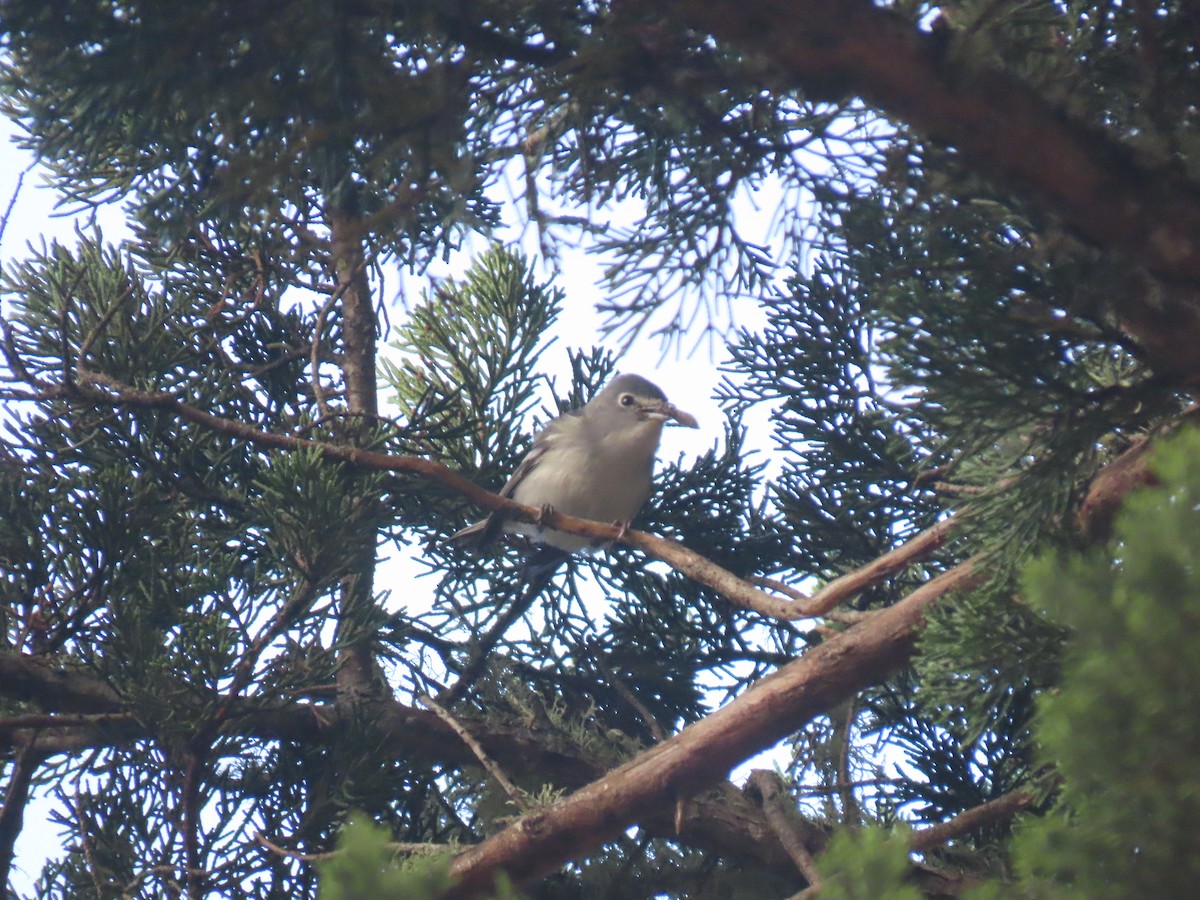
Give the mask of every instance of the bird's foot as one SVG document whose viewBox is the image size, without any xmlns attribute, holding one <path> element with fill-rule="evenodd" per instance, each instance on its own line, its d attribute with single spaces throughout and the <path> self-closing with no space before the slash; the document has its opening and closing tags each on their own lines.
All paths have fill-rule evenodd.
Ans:
<svg viewBox="0 0 1200 900">
<path fill-rule="evenodd" d="M 611 524 L 618 529 L 618 533 L 613 540 L 613 543 L 619 542 L 624 540 L 630 529 L 630 524 L 628 521 L 614 520 Z"/>
<path fill-rule="evenodd" d="M 544 529 L 546 526 L 546 520 L 555 513 L 553 505 L 547 503 L 541 506 L 537 515 L 534 520 L 539 529 Z"/>
</svg>

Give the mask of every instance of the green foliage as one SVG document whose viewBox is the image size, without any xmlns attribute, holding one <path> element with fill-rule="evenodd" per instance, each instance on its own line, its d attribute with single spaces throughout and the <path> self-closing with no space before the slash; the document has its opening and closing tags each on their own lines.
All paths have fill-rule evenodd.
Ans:
<svg viewBox="0 0 1200 900">
<path fill-rule="evenodd" d="M 1046 545 L 1071 545 L 1073 518 L 1090 477 L 1147 428 L 1178 415 L 1188 399 L 1155 379 L 1094 297 L 1138 278 L 1120 259 L 1099 256 L 1007 192 L 955 166 L 942 150 L 900 141 L 893 150 L 905 165 L 891 167 L 871 186 L 830 198 L 825 214 L 833 235 L 825 258 L 794 278 L 794 292 L 757 357 L 738 351 L 756 377 L 750 396 L 776 390 L 783 396 L 778 428 L 785 446 L 803 448 L 799 462 L 780 479 L 782 509 L 821 554 L 808 563 L 818 572 L 852 545 L 860 548 L 844 562 L 851 569 L 951 511 L 960 516 L 953 543 L 867 601 L 887 602 L 969 554 L 984 554 L 987 582 L 936 605 L 920 637 L 915 679 L 902 678 L 864 705 L 873 714 L 865 728 L 903 740 L 922 777 L 901 784 L 895 797 L 925 802 L 929 780 L 944 787 L 937 806 L 963 809 L 995 793 L 990 773 L 1029 774 L 1029 697 L 1057 683 L 1062 628 L 1013 599 L 1023 564 Z M 956 772 L 953 788 L 936 773 Z M 1019 785 L 1008 775 L 995 784 Z"/>
<path fill-rule="evenodd" d="M 560 645 L 539 667 L 521 666 L 515 673 L 498 653 L 487 678 L 499 680 L 505 694 L 539 693 L 547 704 L 567 701 L 569 716 L 588 715 L 598 735 L 615 725 L 647 740 L 646 724 L 603 673 L 617 677 L 661 723 L 693 721 L 705 712 L 698 683 L 705 671 L 718 671 L 745 654 L 734 650 L 738 626 L 712 594 L 677 574 L 652 572 L 642 556 L 618 548 L 603 556 L 576 559 L 560 594 L 527 621 L 533 636 L 549 651 L 551 634 Z M 422 422 L 423 431 L 406 437 L 415 451 L 439 457 L 497 489 L 520 460 L 537 420 L 529 414 L 541 382 L 535 363 L 544 349 L 544 332 L 558 314 L 562 293 L 536 283 L 524 258 L 496 246 L 483 255 L 459 278 L 445 283 L 416 310 L 394 345 L 405 353 L 401 363 L 384 369 L 407 419 Z M 756 509 L 757 466 L 744 459 L 743 430 L 732 419 L 722 452 L 711 451 L 686 466 L 681 462 L 665 466 L 639 527 L 678 536 L 692 547 L 736 571 L 767 568 L 785 549 L 777 529 Z M 457 500 L 432 507 L 428 526 L 438 539 L 428 545 L 423 560 L 438 573 L 437 612 L 444 628 L 467 628 L 474 635 L 484 634 L 513 593 L 525 548 L 519 543 L 499 544 L 482 556 L 439 539 L 462 525 Z M 568 394 L 555 396 L 540 420 L 583 404 L 614 372 L 611 353 L 570 353 L 573 376 Z M 606 620 L 598 625 L 586 613 L 588 582 L 595 578 L 609 599 Z M 428 485 L 413 485 L 414 503 L 426 503 Z M 413 675 L 424 680 L 430 673 L 427 667 Z M 425 514 L 418 508 L 412 518 L 420 522 Z M 737 672 L 739 683 L 753 676 Z M 756 660 L 754 673 L 767 669 Z"/>
<path fill-rule="evenodd" d="M 360 817 L 353 817 L 342 830 L 334 856 L 318 864 L 320 875 L 319 900 L 425 900 L 447 889 L 451 883 L 449 875 L 450 854 L 416 855 L 398 861 L 387 831 Z"/>
<path fill-rule="evenodd" d="M 920 638 L 921 652 L 913 663 L 927 692 L 922 705 L 940 721 L 943 714 L 971 732 L 989 728 L 995 715 L 1003 715 L 1011 701 L 1056 684 L 1060 676 L 1059 659 L 1064 630 L 1014 597 L 1014 586 L 1005 579 L 1002 583 L 950 598 L 931 612 Z M 1018 704 L 1028 710 L 1023 698 Z"/>
<path fill-rule="evenodd" d="M 1044 760 L 1057 766 L 1064 780 L 1058 813 L 1023 827 L 1013 848 L 1024 897 L 1103 898 L 1188 896 L 1200 882 L 1194 839 L 1200 824 L 1200 782 L 1193 752 L 1200 743 L 1200 719 L 1189 705 L 1175 702 L 1200 690 L 1200 659 L 1194 651 L 1200 619 L 1194 600 L 1200 588 L 1200 437 L 1191 432 L 1161 446 L 1153 460 L 1160 486 L 1133 494 L 1118 519 L 1113 550 L 1067 559 L 1045 558 L 1029 568 L 1025 597 L 1070 628 L 1061 687 L 1042 700 L 1037 735 Z"/>
<path fill-rule="evenodd" d="M 384 360 L 383 375 L 396 392 L 396 403 L 406 419 L 421 423 L 421 431 L 410 436 L 414 452 L 430 455 L 488 482 L 511 470 L 510 450 L 519 437 L 513 426 L 519 426 L 533 401 L 535 388 L 534 364 L 544 347 L 546 331 L 561 314 L 563 291 L 536 282 L 525 257 L 496 245 L 476 259 L 460 280 L 450 280 L 428 294 L 399 331 L 393 346 L 403 355 L 398 365 Z"/>
<path fill-rule="evenodd" d="M 824 900 L 920 900 L 922 894 L 917 888 L 902 884 L 909 867 L 908 834 L 905 829 L 870 828 L 841 831 L 831 841 L 821 858 L 820 867 L 823 881 L 819 896 Z"/>
<path fill-rule="evenodd" d="M 810 576 L 831 577 L 856 568 L 933 522 L 937 509 L 911 487 L 922 465 L 922 421 L 889 398 L 890 386 L 877 380 L 872 318 L 849 262 L 840 254 L 829 254 L 815 261 L 811 274 L 793 276 L 790 293 L 773 305 L 763 333 L 743 332 L 733 346 L 728 371 L 741 377 L 728 379 L 721 389 L 732 408 L 742 411 L 755 404 L 771 403 L 775 442 L 786 452 L 787 465 L 772 484 L 774 504 L 794 533 L 804 537 L 793 545 L 790 566 Z"/>
<path fill-rule="evenodd" d="M 354 568 L 356 548 L 355 535 L 372 527 L 380 512 L 371 500 L 382 487 L 383 477 L 377 473 L 366 476 L 348 471 L 345 465 L 330 464 L 315 450 L 271 454 L 250 490 L 251 496 L 244 511 L 246 518 L 261 538 L 265 550 L 272 558 L 294 569 L 305 582 L 320 586 L 329 585 Z"/>
<path fill-rule="evenodd" d="M 329 858 L 318 863 L 320 878 L 319 900 L 424 900 L 442 894 L 451 885 L 450 870 L 451 856 L 449 852 L 412 852 L 401 858 L 386 830 L 375 825 L 367 819 L 357 815 L 351 817 L 340 833 L 336 850 Z M 492 900 L 522 900 L 523 895 L 513 887 L 507 876 L 502 872 L 497 875 L 495 889 L 488 897 Z"/>
<path fill-rule="evenodd" d="M 870 298 L 878 365 L 886 367 L 888 382 L 912 392 L 904 412 L 921 423 L 917 431 L 925 456 L 920 465 L 970 501 L 971 516 L 965 524 L 980 549 L 994 550 L 995 588 L 1001 592 L 1036 547 L 1046 539 L 1062 540 L 1080 490 L 1109 454 L 1151 422 L 1178 413 L 1183 398 L 1154 384 L 1128 343 L 1088 298 L 1134 276 L 1119 262 L 1097 258 L 1095 252 L 1058 233 L 1022 203 L 963 174 L 947 185 L 927 183 L 947 176 L 938 150 L 921 150 L 921 164 L 908 171 L 901 184 L 882 183 L 869 196 L 849 198 L 840 209 L 846 241 L 844 278 Z"/>
<path fill-rule="evenodd" d="M 116 8 L 85 9 L 67 1 L 46 6 L 15 4 L 6 8 L 6 25 L 26 34 L 6 72 L 7 90 L 33 124 L 34 140 L 55 163 L 69 197 L 78 201 L 134 192 L 143 220 L 178 237 L 200 220 L 232 221 L 247 213 L 256 224 L 319 205 L 312 187 L 325 198 L 352 188 L 354 171 L 371 187 L 360 202 L 394 226 L 384 245 L 403 252 L 405 239 L 448 241 L 447 223 L 466 216 L 487 222 L 495 209 L 480 199 L 464 124 L 473 108 L 469 74 L 447 63 L 436 4 L 352 24 L 339 9 L 300 0 L 271 11 L 233 13 L 219 1 L 181 8 L 171 3 L 142 3 L 135 14 Z M 411 204 L 408 189 L 415 182 L 428 187 L 421 203 Z M 163 46 L 174 46 L 179 53 L 162 54 Z"/>
<path fill-rule="evenodd" d="M 1035 690 L 1029 688 L 998 699 L 980 691 L 990 704 L 982 727 L 977 726 L 974 706 L 949 711 L 941 721 L 932 721 L 914 697 L 910 686 L 901 684 L 909 690 L 898 690 L 878 700 L 872 710 L 877 716 L 876 727 L 887 734 L 889 744 L 904 752 L 906 764 L 921 777 L 901 780 L 888 795 L 886 802 L 908 820 L 918 823 L 935 824 L 1028 785 L 1036 768 L 1031 739 Z M 965 842 L 983 847 L 1009 832 L 1009 822 L 1003 821 L 970 835 Z M 911 705 L 906 708 L 893 708 L 906 701 Z"/>
</svg>

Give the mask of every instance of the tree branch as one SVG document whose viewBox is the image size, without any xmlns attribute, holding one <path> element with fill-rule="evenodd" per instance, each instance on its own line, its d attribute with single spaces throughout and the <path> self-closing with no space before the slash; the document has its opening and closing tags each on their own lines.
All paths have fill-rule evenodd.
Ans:
<svg viewBox="0 0 1200 900">
<path fill-rule="evenodd" d="M 962 513 L 955 513 L 940 521 L 899 546 L 861 567 L 833 580 L 811 596 L 803 605 L 808 614 L 814 616 L 823 616 L 839 605 L 898 573 L 914 562 L 927 556 L 935 550 L 944 545 L 949 535 L 962 521 Z"/>
<path fill-rule="evenodd" d="M 761 813 L 728 781 L 716 790 L 690 802 L 683 841 L 706 851 L 739 858 L 749 858 L 769 867 L 788 868 L 788 858 Z M 128 744 L 153 738 L 152 729 L 125 712 L 96 714 L 24 715 L 0 720 L 0 746 L 33 752 L 42 758 Z M 519 777 L 573 789 L 602 776 L 605 770 L 589 759 L 561 748 L 546 748 L 526 729 L 498 728 L 482 720 L 467 719 L 467 727 L 489 756 Z M 260 701 L 220 696 L 212 702 L 228 703 L 219 733 L 272 741 L 302 742 L 315 745 L 335 742 L 351 722 L 334 707 L 299 703 L 265 708 Z M 373 739 L 392 748 L 397 758 L 420 758 L 443 766 L 478 767 L 478 759 L 435 714 L 396 702 L 379 704 L 370 726 Z M 85 673 L 56 670 L 37 659 L 0 654 L 0 697 L 21 698 L 57 693 L 74 707 L 95 693 L 94 679 Z M 640 824 L 649 833 L 678 840 L 671 810 L 664 808 L 646 817 Z M 9 682 L 3 673 L 23 673 L 20 679 Z M 203 707 L 210 702 L 202 699 L 196 702 Z"/>
<path fill-rule="evenodd" d="M 877 682 L 911 658 L 915 634 L 928 607 L 946 594 L 978 583 L 984 577 L 977 560 L 970 560 L 923 585 L 901 601 L 818 647 L 757 683 L 729 704 L 543 811 L 524 818 L 480 844 L 462 852 L 451 865 L 456 884 L 443 897 L 468 897 L 492 887 L 495 870 L 502 869 L 518 884 L 543 874 L 612 838 L 647 813 L 722 780 L 736 764 L 780 741 L 812 718 L 866 686 Z"/>
<path fill-rule="evenodd" d="M 32 702 L 44 710 L 93 714 L 105 712 L 122 714 L 125 710 L 123 700 L 105 681 L 83 672 L 53 665 L 47 658 L 0 652 L 0 693 L 8 699 Z"/>
<path fill-rule="evenodd" d="M 1151 274 L 1182 291 L 1132 291 L 1112 302 L 1128 331 L 1142 343 L 1158 371 L 1195 371 L 1200 322 L 1196 293 L 1200 286 L 1200 187 L 1173 167 L 1148 164 L 1110 133 L 1077 122 L 1007 72 L 977 64 L 968 53 L 955 54 L 944 38 L 921 32 L 905 16 L 865 0 L 800 0 L 784 4 L 763 0 L 671 0 L 665 13 L 679 24 L 703 30 L 824 96 L 833 89 L 860 97 L 940 143 L 954 148 L 967 164 L 1001 179 L 1008 187 L 1060 217 L 1075 233 L 1101 248 L 1121 251 Z M 661 20 L 662 4 L 632 0 L 626 5 Z"/>
<path fill-rule="evenodd" d="M 483 843 L 461 853 L 451 869 L 458 880 L 445 897 L 466 897 L 490 885 L 493 872 L 501 868 L 519 882 L 543 874 L 612 836 L 642 815 L 722 775 L 743 759 L 770 746 L 810 720 L 908 661 L 926 609 L 951 591 L 969 588 L 987 576 L 981 561 L 975 557 L 923 585 L 896 604 L 878 612 L 763 679 L 726 706 L 537 815 L 526 817 Z M 924 850 L 1031 806 L 1033 799 L 1019 790 L 915 835 L 914 849 Z M 1095 483 L 1105 483 L 1106 512 L 1109 516 L 1126 493 L 1149 480 L 1144 476 L 1129 477 L 1130 471 L 1145 472 L 1146 447 L 1140 442 L 1098 474 Z M 1199 408 L 1161 431 L 1163 435 L 1200 421 Z M 919 545 L 934 538 L 927 532 L 913 540 Z"/>
<path fill-rule="evenodd" d="M 26 747 L 17 754 L 13 761 L 8 785 L 4 793 L 3 805 L 0 809 L 0 886 L 7 887 L 14 857 L 14 846 L 22 828 L 25 809 L 29 799 L 30 789 L 36 769 L 44 757 L 38 752 Z"/>
<path fill-rule="evenodd" d="M 910 848 L 916 852 L 923 852 L 991 824 L 1009 819 L 1035 805 L 1036 799 L 1030 792 L 1017 790 L 965 811 L 944 822 L 916 831 L 910 839 Z"/>
<path fill-rule="evenodd" d="M 598 544 L 620 541 L 664 562 L 738 606 L 774 619 L 793 620 L 813 617 L 810 607 L 767 593 L 679 543 L 637 531 L 529 507 L 483 489 L 442 464 L 417 457 L 391 455 L 340 444 L 330 444 L 293 436 L 262 431 L 239 421 L 220 417 L 184 403 L 169 393 L 136 390 L 101 374 L 80 372 L 78 385 L 58 387 L 53 393 L 57 399 L 83 399 L 109 405 L 159 409 L 218 432 L 263 447 L 286 450 L 317 450 L 325 459 L 367 470 L 395 472 L 418 475 L 450 489 L 489 511 L 503 511 L 507 517 L 591 538 Z M 823 605 L 851 596 L 851 586 L 858 590 L 893 573 L 890 567 L 908 552 L 900 548 L 889 562 L 880 564 L 869 578 L 831 584 L 821 595 Z M 919 549 L 931 549 L 920 536 L 914 539 Z"/>
<path fill-rule="evenodd" d="M 332 263 L 341 296 L 342 370 L 347 411 L 373 424 L 378 415 L 376 356 L 376 321 L 367 274 L 364 247 L 364 225 L 358 206 L 357 190 L 348 176 L 346 186 L 337 190 L 338 199 L 330 202 L 327 217 L 330 229 Z M 360 633 L 361 623 L 368 620 L 374 603 L 373 590 L 376 559 L 376 529 L 372 528 L 359 535 L 351 569 L 339 584 L 340 606 L 334 640 L 340 647 L 337 680 L 340 701 L 356 706 L 379 698 L 385 681 L 378 672 L 369 644 Z M 350 443 L 358 443 L 365 432 L 356 427 L 347 434 Z"/>
<path fill-rule="evenodd" d="M 812 718 L 907 662 L 926 609 L 950 591 L 967 588 L 985 577 L 978 560 L 970 560 L 926 583 L 903 600 L 834 637 L 760 681 L 728 705 L 606 775 L 590 761 L 541 746 L 534 737 L 472 724 L 472 733 L 489 754 L 515 772 L 534 772 L 569 787 L 589 778 L 598 780 L 461 854 L 453 868 L 458 882 L 449 897 L 492 886 L 492 872 L 501 867 L 520 882 L 544 873 L 638 821 L 651 833 L 675 835 L 674 802 L 717 782 L 738 762 L 786 737 Z M 188 407 L 169 395 L 128 391 L 116 394 L 90 389 L 113 405 L 141 405 L 168 409 L 185 418 L 262 445 L 284 449 L 315 448 L 327 458 L 363 467 L 420 474 L 458 491 L 487 508 L 534 520 L 540 512 L 489 493 L 441 465 L 414 457 L 399 457 L 268 433 Z M 62 712 L 123 713 L 122 699 L 106 684 L 83 672 L 57 669 L 39 658 L 0 653 L 0 694 Z M 725 781 L 718 801 L 690 803 L 683 838 L 691 843 L 730 848 L 776 865 L 789 859 L 767 822 Z M 336 708 L 302 704 L 270 708 L 242 699 L 230 711 L 221 733 L 252 735 L 263 739 L 308 741 L 328 739 L 348 726 Z M 443 762 L 474 766 L 478 762 L 436 715 L 393 703 L 379 703 L 370 727 L 398 750 Z M 43 755 L 147 737 L 145 727 L 130 720 L 101 727 L 77 723 L 72 727 L 33 727 L 13 738 L 31 739 Z M 554 514 L 546 523 L 599 539 L 615 538 L 618 528 Z M 670 562 L 691 551 L 654 537 L 631 531 L 626 540 Z M 940 540 L 944 533 L 932 529 L 905 545 L 909 554 Z"/>
<path fill-rule="evenodd" d="M 434 700 L 428 697 L 422 697 L 419 701 L 437 715 L 471 751 L 478 762 L 501 787 L 518 810 L 527 811 L 529 806 L 525 793 L 512 782 L 500 766 L 491 758 L 483 747 L 470 731 Z"/>
<path fill-rule="evenodd" d="M 1107 465 L 1092 479 L 1076 518 L 1076 530 L 1090 542 L 1106 540 L 1110 536 L 1113 520 L 1128 494 L 1137 487 L 1155 485 L 1157 479 L 1149 466 L 1152 456 L 1150 451 L 1156 440 L 1183 427 L 1197 427 L 1200 423 L 1200 404 L 1188 410 L 1178 419 L 1153 434 L 1142 437 Z"/>
<path fill-rule="evenodd" d="M 777 773 L 761 769 L 751 772 L 747 784 L 758 793 L 767 820 L 810 887 L 816 889 L 820 888 L 822 881 L 814 860 L 812 846 L 822 847 L 827 837 L 800 817 L 797 807 L 787 799 L 786 789 Z"/>
</svg>

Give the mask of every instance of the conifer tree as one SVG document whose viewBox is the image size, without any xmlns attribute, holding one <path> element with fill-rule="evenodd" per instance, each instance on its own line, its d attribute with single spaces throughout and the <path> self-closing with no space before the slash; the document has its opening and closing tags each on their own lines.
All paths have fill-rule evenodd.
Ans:
<svg viewBox="0 0 1200 900">
<path fill-rule="evenodd" d="M 217 2 L 9 0 L 4 5 L 3 103 L 70 206 L 124 205 L 135 236 L 115 247 L 97 233 L 28 250 L 2 272 L 0 480 L 0 744 L 4 751 L 0 872 L 7 881 L 31 797 L 52 797 L 61 838 L 35 889 L 41 897 L 365 896 L 718 897 L 1188 895 L 1199 775 L 1183 753 L 1196 727 L 1189 647 L 1195 443 L 1148 465 L 1162 434 L 1190 430 L 1200 343 L 1200 176 L 1191 162 L 1200 17 L 1190 2 L 1052 4 L 677 0 L 667 3 Z M 572 384 L 547 381 L 547 330 L 571 308 L 562 273 L 545 275 L 513 246 L 512 220 L 535 229 L 544 263 L 578 243 L 607 261 L 608 328 L 620 337 L 651 328 L 679 348 L 754 302 L 765 324 L 723 333 L 725 441 L 707 453 L 660 466 L 655 495 L 633 531 L 552 516 L 548 521 L 614 547 L 573 559 L 531 606 L 519 603 L 520 543 L 470 553 L 445 539 L 484 508 L 532 518 L 496 495 L 538 423 L 586 401 L 617 369 L 612 343 L 571 353 Z M 410 307 L 389 302 L 386 283 L 483 240 L 496 241 Z M 775 214 L 771 241 L 751 241 L 743 209 L 751 199 Z M 780 765 L 733 785 L 729 770 L 768 748 Z M 421 581 L 381 564 L 396 546 L 429 576 Z M 1162 480 L 1139 497 L 1111 541 L 1113 519 L 1129 491 Z M 770 434 L 748 430 L 765 406 Z M 770 443 L 769 466 L 747 451 Z"/>
</svg>

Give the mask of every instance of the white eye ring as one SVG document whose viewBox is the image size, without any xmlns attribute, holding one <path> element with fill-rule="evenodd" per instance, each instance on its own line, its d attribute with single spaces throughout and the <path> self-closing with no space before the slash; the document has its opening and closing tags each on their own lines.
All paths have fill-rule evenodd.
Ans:
<svg viewBox="0 0 1200 900">
<path fill-rule="evenodd" d="M 626 393 L 620 396 L 620 404 L 625 407 L 629 407 L 635 404 L 635 399 L 633 395 L 629 393 Z"/>
</svg>

